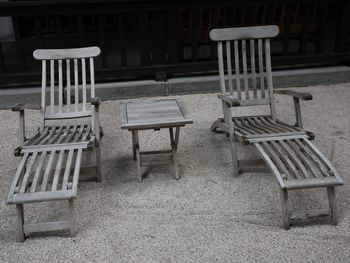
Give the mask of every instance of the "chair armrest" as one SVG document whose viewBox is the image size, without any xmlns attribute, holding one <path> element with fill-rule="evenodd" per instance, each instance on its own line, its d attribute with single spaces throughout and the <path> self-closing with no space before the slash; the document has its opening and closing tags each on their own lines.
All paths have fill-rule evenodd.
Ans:
<svg viewBox="0 0 350 263">
<path fill-rule="evenodd" d="M 218 94 L 218 98 L 225 102 L 226 103 L 231 107 L 236 107 L 240 106 L 240 101 L 232 96 L 230 95 Z"/>
<path fill-rule="evenodd" d="M 303 92 L 297 92 L 289 90 L 274 90 L 275 95 L 276 94 L 292 96 L 293 97 L 295 112 L 296 121 L 295 126 L 300 128 L 303 129 L 302 115 L 301 112 L 300 103 L 300 99 L 303 100 L 312 100 L 313 96 L 309 93 Z"/>
<path fill-rule="evenodd" d="M 99 97 L 93 97 L 95 98 L 91 98 L 91 105 L 96 106 L 94 107 L 99 107 L 99 106 L 101 103 L 101 101 Z"/>
<path fill-rule="evenodd" d="M 41 110 L 41 106 L 37 104 L 27 103 L 17 103 L 19 104 L 15 104 L 11 109 L 13 111 L 24 111 L 26 109 Z"/>
<path fill-rule="evenodd" d="M 305 92 L 297 92 L 289 90 L 274 90 L 275 95 L 276 94 L 292 96 L 295 98 L 303 100 L 312 100 L 313 98 L 312 94 Z"/>
</svg>

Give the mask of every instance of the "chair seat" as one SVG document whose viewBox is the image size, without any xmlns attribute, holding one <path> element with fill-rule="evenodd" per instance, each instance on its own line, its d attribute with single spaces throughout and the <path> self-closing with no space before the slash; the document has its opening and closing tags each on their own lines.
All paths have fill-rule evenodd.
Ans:
<svg viewBox="0 0 350 263">
<path fill-rule="evenodd" d="M 236 117 L 232 118 L 235 125 L 235 134 L 245 139 L 257 138 L 270 137 L 274 137 L 290 135 L 305 135 L 306 132 L 294 126 L 289 125 L 277 120 L 278 121 L 274 121 L 270 116 L 261 115 L 263 116 L 254 116 Z"/>
<path fill-rule="evenodd" d="M 60 144 L 64 143 L 81 142 L 86 142 L 91 140 L 92 136 L 92 132 L 91 125 L 87 124 L 80 124 L 78 125 L 56 126 L 46 126 L 43 132 L 39 132 L 33 136 L 30 140 L 26 141 L 25 146 L 37 145 Z"/>
</svg>

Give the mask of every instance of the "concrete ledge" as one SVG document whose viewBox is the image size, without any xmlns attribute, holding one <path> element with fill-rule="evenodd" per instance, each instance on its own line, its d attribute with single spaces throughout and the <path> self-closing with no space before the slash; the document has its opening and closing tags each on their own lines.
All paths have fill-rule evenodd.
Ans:
<svg viewBox="0 0 350 263">
<path fill-rule="evenodd" d="M 273 72 L 274 89 L 275 88 L 299 87 L 317 85 L 323 85 L 350 82 L 350 67 L 340 66 L 342 67 L 321 68 L 294 70 L 282 70 Z M 205 77 L 197 77 L 185 78 L 169 79 L 167 82 L 169 95 L 176 94 L 207 93 L 206 92 L 220 92 L 219 76 L 207 76 Z"/>
<path fill-rule="evenodd" d="M 181 94 L 219 92 L 220 89 L 218 76 L 202 76 L 198 77 L 191 77 L 170 79 L 165 82 L 157 82 L 153 80 L 134 81 L 102 84 L 96 84 L 96 93 L 102 100 L 130 98 L 152 96 L 163 96 Z M 274 87 L 279 88 L 305 86 L 322 85 L 350 82 L 350 67 L 340 66 L 342 67 L 319 68 L 296 70 L 286 70 L 273 72 L 274 82 Z M 10 108 L 14 103 L 40 103 L 40 99 L 41 87 L 35 87 L 33 88 L 16 88 L 0 89 L 0 109 Z"/>
</svg>

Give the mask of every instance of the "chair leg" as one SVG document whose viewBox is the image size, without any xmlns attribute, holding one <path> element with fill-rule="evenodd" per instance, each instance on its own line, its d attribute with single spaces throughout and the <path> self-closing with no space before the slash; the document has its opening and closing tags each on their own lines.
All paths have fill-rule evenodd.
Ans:
<svg viewBox="0 0 350 263">
<path fill-rule="evenodd" d="M 97 171 L 97 175 L 96 177 L 98 182 L 101 182 L 102 180 L 102 171 L 101 154 L 101 149 L 100 145 L 98 145 L 95 150 L 96 151 L 96 155 Z"/>
<path fill-rule="evenodd" d="M 331 221 L 332 225 L 337 225 L 338 223 L 337 213 L 336 204 L 335 188 L 333 187 L 328 187 L 327 190 L 328 197 L 330 209 L 331 211 Z"/>
<path fill-rule="evenodd" d="M 16 204 L 17 220 L 17 242 L 23 242 L 25 239 L 25 235 L 23 231 L 24 219 L 24 213 L 23 204 Z"/>
<path fill-rule="evenodd" d="M 77 232 L 76 225 L 75 210 L 74 206 L 74 202 L 73 200 L 69 200 L 69 213 L 71 225 L 70 232 L 72 237 L 74 237 L 75 236 Z"/>
<path fill-rule="evenodd" d="M 289 218 L 288 203 L 288 194 L 287 190 L 283 189 L 281 189 L 282 213 L 283 223 L 283 227 L 285 230 L 289 230 L 290 228 Z"/>
<path fill-rule="evenodd" d="M 235 177 L 239 175 L 239 164 L 237 156 L 237 142 L 234 142 L 234 140 L 231 136 L 230 138 L 230 142 L 231 152 L 233 168 L 233 174 Z"/>
</svg>

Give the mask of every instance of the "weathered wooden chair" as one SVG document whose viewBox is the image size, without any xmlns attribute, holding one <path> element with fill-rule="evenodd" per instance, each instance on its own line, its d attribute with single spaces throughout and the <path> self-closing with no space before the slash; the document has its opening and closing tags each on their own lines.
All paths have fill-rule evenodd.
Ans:
<svg viewBox="0 0 350 263">
<path fill-rule="evenodd" d="M 334 187 L 342 184 L 342 180 L 333 166 L 317 148 L 309 141 L 313 138 L 313 134 L 302 130 L 302 121 L 299 100 L 311 100 L 312 96 L 308 93 L 303 93 L 286 90 L 273 90 L 273 86 L 271 70 L 270 45 L 270 38 L 277 36 L 279 32 L 278 26 L 261 26 L 257 27 L 214 29 L 210 32 L 210 40 L 217 41 L 219 69 L 221 92 L 218 96 L 222 101 L 224 116 L 213 123 L 211 130 L 214 131 L 220 129 L 229 135 L 234 172 L 237 176 L 244 162 L 237 159 L 236 142 L 254 145 L 260 155 L 276 178 L 281 189 L 284 228 L 289 229 L 290 220 L 326 216 L 331 216 L 332 224 L 337 224 L 336 202 Z M 330 209 L 324 209 L 292 212 L 288 212 L 288 190 L 313 188 L 316 187 L 327 187 Z M 289 125 L 277 119 L 274 98 L 274 94 L 288 95 L 293 97 L 295 107 L 296 125 Z M 236 107 L 247 106 L 257 106 L 269 105 L 270 115 L 244 116 L 233 116 L 231 109 Z"/>
<path fill-rule="evenodd" d="M 18 221 L 18 240 L 23 241 L 27 233 L 69 229 L 73 236 L 76 230 L 73 200 L 77 197 L 77 186 L 79 179 L 83 150 L 95 148 L 96 154 L 96 173 L 97 181 L 101 180 L 100 126 L 99 121 L 99 108 L 100 100 L 95 97 L 94 78 L 94 58 L 100 54 L 100 50 L 97 46 L 88 48 L 45 50 L 36 50 L 33 54 L 35 59 L 42 61 L 42 82 L 41 105 L 25 104 L 17 104 L 12 111 L 19 111 L 19 146 L 15 151 L 15 156 L 21 156 L 21 160 L 12 183 L 8 197 L 7 204 L 16 204 Z M 23 203 L 53 201 L 58 200 L 69 200 L 70 220 L 53 222 L 30 224 L 24 224 L 24 216 Z M 41 110 L 41 124 L 36 134 L 28 140 L 25 135 L 24 109 L 36 109 Z M 88 104 L 89 89 L 91 108 Z M 47 86 L 47 75 L 51 77 Z M 87 70 L 87 59 L 89 63 L 89 70 Z M 58 75 L 58 83 L 54 80 Z M 67 97 L 66 104 L 63 97 Z"/>
</svg>

